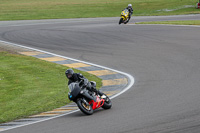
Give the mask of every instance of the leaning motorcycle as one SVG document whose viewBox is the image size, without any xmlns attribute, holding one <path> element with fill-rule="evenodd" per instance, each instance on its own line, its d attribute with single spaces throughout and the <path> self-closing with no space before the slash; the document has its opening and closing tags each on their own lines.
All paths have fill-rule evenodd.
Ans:
<svg viewBox="0 0 200 133">
<path fill-rule="evenodd" d="M 94 110 L 101 107 L 105 109 L 110 109 L 112 105 L 111 101 L 107 95 L 105 94 L 101 96 L 101 97 L 94 92 L 90 92 L 90 91 L 86 89 L 86 86 L 82 85 L 82 81 L 78 82 L 71 83 L 68 87 L 69 89 L 68 98 L 76 103 L 79 109 L 85 114 L 89 115 L 93 114 L 93 110 Z"/>
<path fill-rule="evenodd" d="M 128 9 L 124 9 L 123 11 L 122 9 L 121 16 L 119 22 L 120 25 L 122 23 L 127 24 L 129 22 L 130 18 L 129 17 L 129 13 Z"/>
</svg>

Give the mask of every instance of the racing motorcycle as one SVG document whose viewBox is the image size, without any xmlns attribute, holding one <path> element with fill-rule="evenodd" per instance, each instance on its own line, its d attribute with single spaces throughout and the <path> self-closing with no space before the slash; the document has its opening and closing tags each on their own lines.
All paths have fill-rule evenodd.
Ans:
<svg viewBox="0 0 200 133">
<path fill-rule="evenodd" d="M 128 9 L 124 9 L 123 11 L 122 9 L 121 16 L 119 22 L 120 25 L 122 23 L 127 24 L 129 22 L 130 18 L 129 17 L 129 13 Z"/>
<path fill-rule="evenodd" d="M 111 101 L 107 95 L 105 94 L 104 94 L 101 96 L 97 95 L 95 92 L 91 92 L 85 88 L 87 87 L 83 85 L 82 84 L 83 81 L 81 80 L 80 82 L 76 82 L 72 83 L 68 86 L 69 90 L 68 97 L 70 100 L 75 102 L 80 110 L 85 114 L 90 115 L 92 115 L 94 110 L 101 107 L 105 109 L 110 109 L 112 105 Z"/>
</svg>

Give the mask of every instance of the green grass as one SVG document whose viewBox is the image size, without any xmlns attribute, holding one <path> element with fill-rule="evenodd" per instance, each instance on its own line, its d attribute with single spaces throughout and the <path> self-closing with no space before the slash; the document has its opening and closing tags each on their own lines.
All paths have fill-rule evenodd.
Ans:
<svg viewBox="0 0 200 133">
<path fill-rule="evenodd" d="M 13 54 L 6 52 L 0 52 L 0 123 L 6 122 L 21 118 L 42 112 L 54 109 L 55 108 L 60 107 L 69 103 L 68 96 L 67 80 L 64 73 L 67 67 L 35 58 L 21 55 Z M 101 79 L 100 79 L 93 75 L 89 74 L 85 72 L 81 72 L 82 74 L 90 80 L 93 80 L 97 82 L 97 88 L 101 87 Z M 75 72 L 80 72 L 80 71 L 75 70 Z"/>
<path fill-rule="evenodd" d="M 71 18 L 106 17 L 119 17 L 121 10 L 125 8 L 127 4 L 132 3 L 134 10 L 134 14 L 132 14 L 136 16 L 147 15 L 168 15 L 191 14 L 195 14 L 200 13 L 200 10 L 196 9 L 195 10 L 195 6 L 198 1 L 196 0 L 94 0 L 78 0 L 74 1 L 70 0 L 0 0 L 0 20 L 24 20 L 31 19 L 29 20 L 36 19 L 50 19 Z M 165 11 L 167 10 L 173 10 L 171 11 Z"/>
<path fill-rule="evenodd" d="M 160 21 L 146 22 L 141 22 L 135 24 L 165 24 L 180 25 L 200 25 L 200 20 L 187 20 L 183 21 Z"/>
</svg>

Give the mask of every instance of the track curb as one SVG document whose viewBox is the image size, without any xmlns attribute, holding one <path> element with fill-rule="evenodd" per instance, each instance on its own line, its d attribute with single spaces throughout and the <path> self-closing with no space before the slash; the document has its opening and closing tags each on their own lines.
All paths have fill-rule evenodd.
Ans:
<svg viewBox="0 0 200 133">
<path fill-rule="evenodd" d="M 111 99 L 116 97 L 128 90 L 134 83 L 134 78 L 130 75 L 126 73 L 122 72 L 109 68 L 91 63 L 82 61 L 68 57 L 63 56 L 48 52 L 28 47 L 20 45 L 13 43 L 2 41 L 0 39 L 0 46 L 5 47 L 8 49 L 27 56 L 31 56 L 39 59 L 44 60 L 55 63 L 70 67 L 76 69 L 95 75 L 100 78 L 102 79 L 102 87 L 99 89 L 103 92 L 108 95 Z M 35 115 L 30 116 L 26 118 L 21 119 L 6 123 L 0 124 L 0 132 L 32 124 L 52 119 L 66 115 L 79 111 L 78 107 L 73 103 L 71 103 L 67 105 L 59 108 L 53 109 L 55 110 L 45 112 Z"/>
</svg>

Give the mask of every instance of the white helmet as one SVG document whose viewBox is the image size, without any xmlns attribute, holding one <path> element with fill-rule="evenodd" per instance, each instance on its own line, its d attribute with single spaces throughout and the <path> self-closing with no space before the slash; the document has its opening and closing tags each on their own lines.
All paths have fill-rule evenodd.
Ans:
<svg viewBox="0 0 200 133">
<path fill-rule="evenodd" d="M 132 4 L 128 4 L 128 7 L 132 7 Z"/>
</svg>

